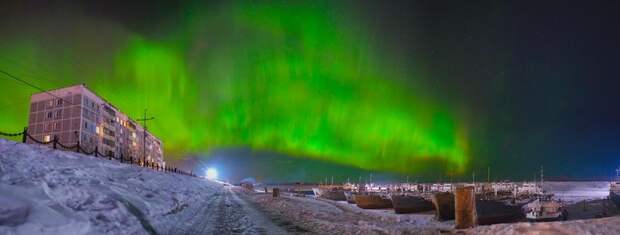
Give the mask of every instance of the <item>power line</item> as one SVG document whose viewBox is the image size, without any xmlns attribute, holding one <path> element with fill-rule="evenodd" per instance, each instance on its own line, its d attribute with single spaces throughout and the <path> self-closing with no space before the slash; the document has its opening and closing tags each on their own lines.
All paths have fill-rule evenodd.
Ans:
<svg viewBox="0 0 620 235">
<path fill-rule="evenodd" d="M 54 94 L 35 85 L 29 82 L 19 78 L 5 71 L 0 69 L 0 73 L 1 73 L 12 79 L 22 83 L 35 89 L 48 94 L 63 101 L 63 102 L 67 102 L 68 104 L 72 105 L 72 103 L 58 96 L 54 95 Z"/>
</svg>

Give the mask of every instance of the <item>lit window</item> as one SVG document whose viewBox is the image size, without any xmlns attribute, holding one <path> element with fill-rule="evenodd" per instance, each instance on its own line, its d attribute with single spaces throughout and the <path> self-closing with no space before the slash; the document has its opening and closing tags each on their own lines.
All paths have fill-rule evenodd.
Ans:
<svg viewBox="0 0 620 235">
<path fill-rule="evenodd" d="M 96 127 L 96 134 L 100 134 L 99 131 L 100 133 L 100 128 L 98 127 Z"/>
<path fill-rule="evenodd" d="M 132 137 L 135 138 L 136 138 L 136 133 L 134 132 L 132 132 Z"/>
<path fill-rule="evenodd" d="M 49 142 L 51 137 L 49 136 L 51 135 L 47 135 L 45 136 L 44 137 L 44 142 Z"/>
</svg>

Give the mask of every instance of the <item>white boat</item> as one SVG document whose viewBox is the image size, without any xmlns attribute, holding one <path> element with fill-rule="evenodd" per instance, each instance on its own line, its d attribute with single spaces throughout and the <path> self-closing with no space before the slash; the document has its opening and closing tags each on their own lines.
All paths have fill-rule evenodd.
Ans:
<svg viewBox="0 0 620 235">
<path fill-rule="evenodd" d="M 541 197 L 532 202 L 525 205 L 524 210 L 526 218 L 531 221 L 547 221 L 562 220 L 566 220 L 567 216 L 566 211 L 562 202 L 554 200 L 551 200 L 551 197 Z"/>
</svg>

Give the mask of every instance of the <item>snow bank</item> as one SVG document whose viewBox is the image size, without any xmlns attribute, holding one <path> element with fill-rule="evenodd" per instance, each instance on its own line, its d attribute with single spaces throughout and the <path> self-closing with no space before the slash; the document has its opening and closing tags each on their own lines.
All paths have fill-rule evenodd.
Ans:
<svg viewBox="0 0 620 235">
<path fill-rule="evenodd" d="M 0 139 L 0 234 L 173 234 L 186 217 L 195 216 L 196 211 L 191 211 L 192 206 L 211 197 L 221 186 L 205 180 L 182 175 L 161 172 L 108 160 L 70 152 L 57 151 L 42 146 L 28 145 Z"/>
<path fill-rule="evenodd" d="M 309 231 L 320 234 L 435 234 L 441 231 L 447 231 L 451 230 L 453 226 L 453 222 L 439 222 L 435 220 L 433 212 L 418 214 L 396 214 L 391 210 L 366 210 L 345 202 L 338 202 L 327 200 L 283 195 L 278 198 L 273 198 L 270 194 L 256 193 L 250 193 L 246 195 L 248 201 L 254 201 L 257 206 L 277 220 L 285 220 L 285 223 L 293 223 L 298 232 Z"/>
</svg>

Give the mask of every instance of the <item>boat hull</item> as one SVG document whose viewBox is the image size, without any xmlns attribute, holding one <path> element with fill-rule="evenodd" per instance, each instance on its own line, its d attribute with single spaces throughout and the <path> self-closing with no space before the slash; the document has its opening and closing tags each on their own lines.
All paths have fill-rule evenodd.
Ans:
<svg viewBox="0 0 620 235">
<path fill-rule="evenodd" d="M 455 203 L 454 194 L 445 192 L 441 192 L 433 194 L 432 199 L 436 214 L 436 220 L 442 221 L 451 220 L 455 218 Z"/>
<path fill-rule="evenodd" d="M 347 191 L 345 192 L 344 192 L 346 199 L 346 201 L 350 204 L 356 204 L 355 200 L 355 196 L 353 195 L 356 195 L 352 192 Z"/>
<path fill-rule="evenodd" d="M 392 195 L 391 197 L 393 206 L 396 214 L 400 214 L 413 213 L 421 212 L 430 211 L 434 209 L 433 203 L 427 200 L 420 196 L 406 195 Z"/>
<path fill-rule="evenodd" d="M 322 191 L 319 197 L 322 198 L 331 200 L 336 201 L 346 201 L 346 197 L 344 193 L 344 191 L 339 190 L 335 190 L 333 191 Z"/>
<path fill-rule="evenodd" d="M 359 194 L 361 195 L 354 195 L 354 202 L 355 200 L 357 206 L 364 209 L 385 209 L 392 208 L 392 202 L 390 199 L 383 197 L 379 195 L 363 195 Z"/>
<path fill-rule="evenodd" d="M 523 218 L 523 214 L 521 210 L 521 205 L 515 205 L 507 204 L 504 202 L 496 200 L 476 200 L 477 223 L 480 225 L 485 225 L 501 223 L 506 223 L 515 221 Z"/>
<path fill-rule="evenodd" d="M 616 205 L 616 207 L 620 208 L 620 191 L 616 191 L 612 190 L 610 193 L 609 197 L 612 202 Z"/>
</svg>

